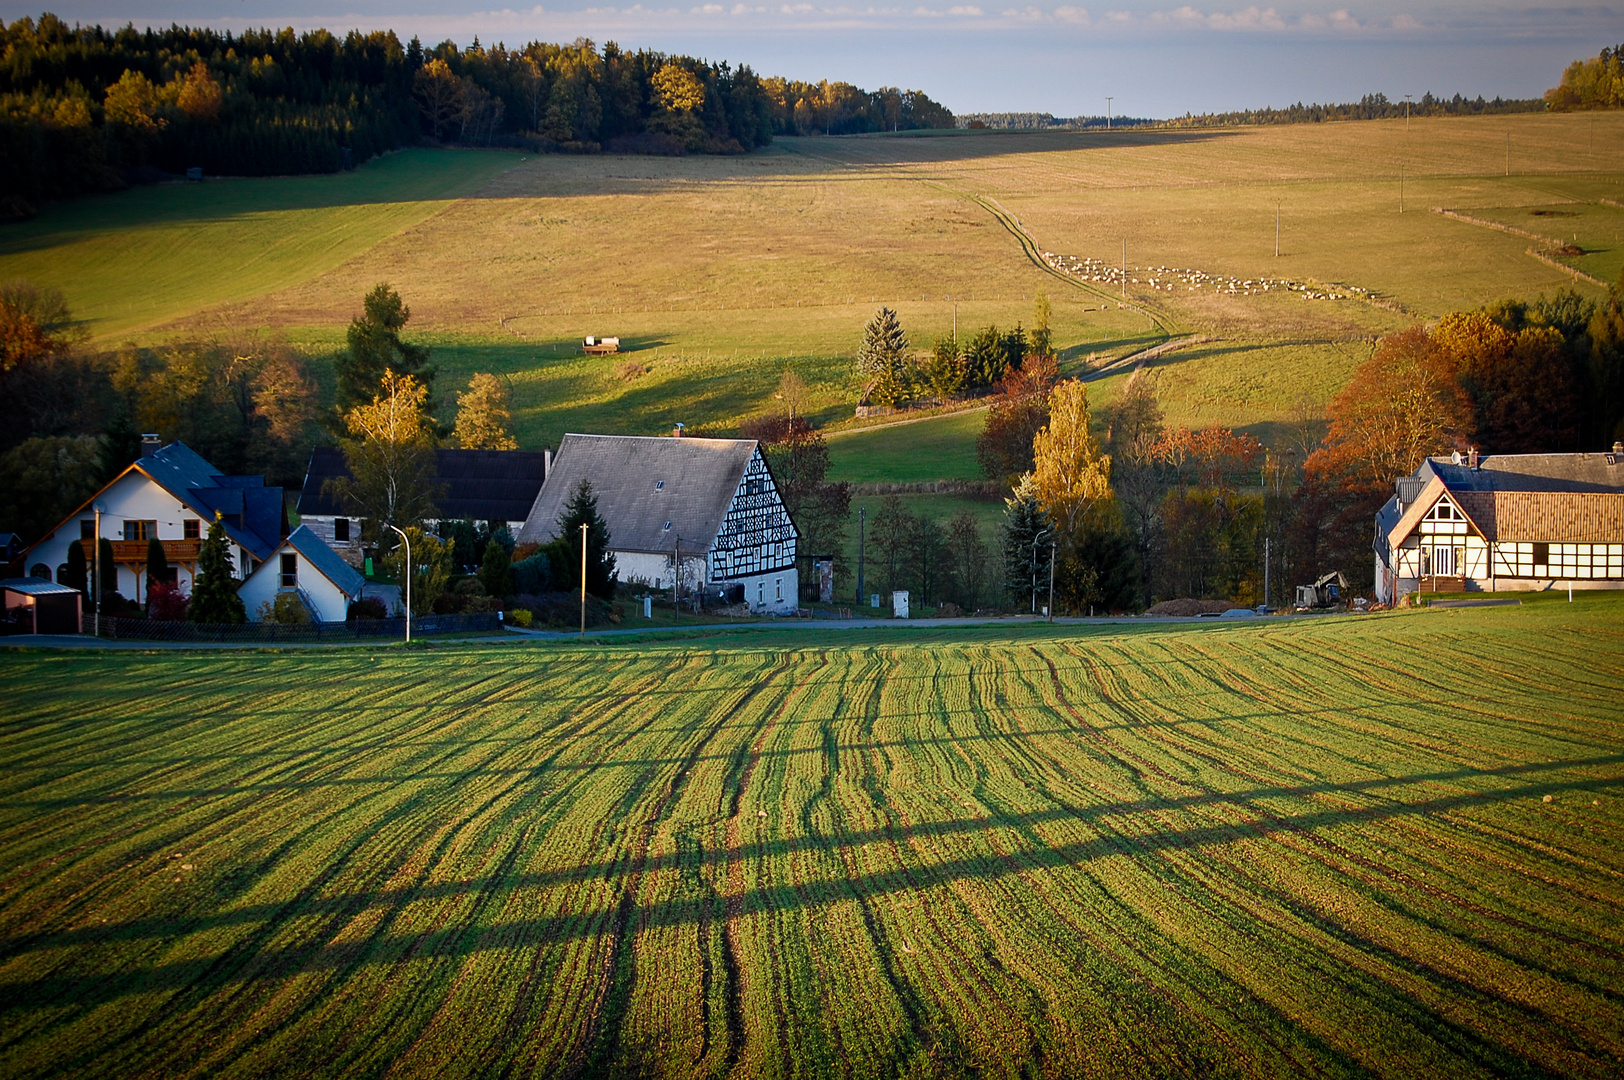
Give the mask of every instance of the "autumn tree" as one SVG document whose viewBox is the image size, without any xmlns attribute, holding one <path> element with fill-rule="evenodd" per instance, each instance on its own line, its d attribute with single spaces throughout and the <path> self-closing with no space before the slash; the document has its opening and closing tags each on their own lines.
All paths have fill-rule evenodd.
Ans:
<svg viewBox="0 0 1624 1080">
<path fill-rule="evenodd" d="M 398 376 L 411 376 L 424 390 L 423 408 L 426 414 L 433 413 L 432 383 L 436 371 L 427 363 L 430 353 L 429 348 L 402 341 L 401 332 L 410 318 L 410 310 L 396 291 L 386 283 L 380 283 L 363 299 L 363 313 L 351 322 L 346 335 L 347 350 L 334 361 L 338 380 L 338 408 L 341 415 L 372 400 L 386 371 L 392 371 Z"/>
<path fill-rule="evenodd" d="M 79 435 L 32 437 L 0 456 L 0 521 L 31 543 L 98 491 L 109 446 L 104 436 Z"/>
<path fill-rule="evenodd" d="M 1160 509 L 1166 492 L 1160 448 L 1164 415 L 1156 395 L 1156 377 L 1140 371 L 1131 377 L 1121 397 L 1105 413 L 1106 447 L 1112 458 L 1112 482 L 1124 524 L 1132 539 L 1141 577 L 1140 602 L 1147 607 L 1151 599 L 1150 591 L 1164 534 Z"/>
<path fill-rule="evenodd" d="M 519 445 L 510 433 L 511 401 L 509 389 L 505 381 L 489 373 L 475 373 L 470 379 L 468 391 L 458 395 L 458 410 L 453 438 L 457 446 L 466 449 L 513 450 Z"/>
<path fill-rule="evenodd" d="M 863 401 L 872 399 L 886 405 L 894 405 L 907 399 L 912 391 L 912 374 L 908 361 L 909 344 L 896 312 L 888 307 L 882 307 L 866 325 L 857 360 L 857 371 L 864 380 Z"/>
<path fill-rule="evenodd" d="M 1085 383 L 1074 379 L 1060 383 L 1050 395 L 1050 416 L 1048 424 L 1035 436 L 1033 480 L 1037 497 L 1063 541 L 1083 528 L 1093 510 L 1110 499 L 1110 456 L 1101 453 L 1090 429 L 1090 417 Z"/>
<path fill-rule="evenodd" d="M 1304 464 L 1310 478 L 1336 479 L 1384 490 L 1395 478 L 1412 473 L 1428 455 L 1465 446 L 1474 431 L 1470 402 L 1459 386 L 1453 356 L 1436 346 L 1424 328 L 1418 327 L 1383 338 L 1372 358 L 1359 366 L 1347 386 L 1328 406 L 1329 429 L 1324 443 Z"/>
<path fill-rule="evenodd" d="M 0 380 L 25 367 L 64 356 L 75 343 L 85 337 L 85 332 L 73 319 L 60 290 L 39 287 L 28 281 L 14 280 L 0 286 Z"/>
<path fill-rule="evenodd" d="M 411 614 L 420 616 L 433 614 L 436 599 L 444 592 L 454 571 L 452 545 L 414 525 L 404 527 L 407 543 L 398 545 L 383 560 L 385 566 L 402 587 L 404 600 L 406 584 L 410 576 Z M 406 552 L 409 545 L 411 565 L 406 564 Z"/>
<path fill-rule="evenodd" d="M 413 95 L 430 127 L 432 137 L 439 140 L 445 130 L 462 116 L 465 107 L 463 83 L 443 59 L 437 57 L 428 61 L 414 76 Z"/>
<path fill-rule="evenodd" d="M 1033 438 L 1049 421 L 1050 395 L 1058 377 L 1058 369 L 1054 358 L 1033 354 L 1018 368 L 1007 372 L 999 385 L 999 393 L 989 409 L 983 430 L 977 441 L 977 455 L 987 478 L 1007 482 L 1032 468 Z"/>
<path fill-rule="evenodd" d="M 1057 356 L 1053 346 L 1050 322 L 1052 315 L 1052 305 L 1046 293 L 1041 291 L 1035 296 L 1034 309 L 1034 324 L 1030 341 L 1030 352 L 1041 357 L 1051 358 Z"/>
<path fill-rule="evenodd" d="M 1624 269 L 1611 289 L 1608 298 L 1598 306 L 1588 322 L 1589 354 L 1586 358 L 1590 418 L 1588 440 L 1592 446 L 1609 446 L 1612 440 L 1624 438 Z"/>
<path fill-rule="evenodd" d="M 897 495 L 893 494 L 885 497 L 870 526 L 869 535 L 884 570 L 885 592 L 889 593 L 902 587 L 904 567 L 912 526 L 911 518 Z"/>
<path fill-rule="evenodd" d="M 222 89 L 205 63 L 200 60 L 194 63 L 184 76 L 177 76 L 175 103 L 192 120 L 209 124 L 218 122 L 223 99 Z"/>
<path fill-rule="evenodd" d="M 333 492 L 365 520 L 365 536 L 369 543 L 386 548 L 392 546 L 395 534 L 386 526 L 418 525 L 426 518 L 435 516 L 439 495 L 432 423 L 426 413 L 427 390 L 413 377 L 386 370 L 371 403 L 352 408 L 345 416 L 347 437 L 339 441 L 351 476 L 327 481 Z"/>
<path fill-rule="evenodd" d="M 1458 384 L 1471 403 L 1474 421 L 1471 439 L 1484 451 L 1496 453 L 1544 453 L 1577 449 L 1582 409 L 1560 331 L 1550 326 L 1527 325 L 1524 307 L 1520 305 L 1497 314 L 1484 310 L 1444 315 L 1429 337 L 1455 371 Z"/>
<path fill-rule="evenodd" d="M 979 608 L 988 591 L 990 551 L 982 536 L 980 527 L 974 515 L 968 511 L 962 511 L 949 521 L 945 541 L 947 578 L 943 590 L 946 597 L 968 612 Z"/>
</svg>

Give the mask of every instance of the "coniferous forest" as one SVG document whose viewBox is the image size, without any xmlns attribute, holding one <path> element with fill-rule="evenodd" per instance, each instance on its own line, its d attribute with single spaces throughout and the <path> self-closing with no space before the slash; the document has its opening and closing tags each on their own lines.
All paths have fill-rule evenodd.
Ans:
<svg viewBox="0 0 1624 1080">
<path fill-rule="evenodd" d="M 393 32 L 348 33 L 253 30 L 239 34 L 180 26 L 146 30 L 72 26 L 48 13 L 0 27 L 0 216 L 28 215 L 40 200 L 109 189 L 198 167 L 208 174 L 267 175 L 337 171 L 385 151 L 424 140 L 475 146 L 515 146 L 542 152 L 740 153 L 765 144 L 776 134 L 839 134 L 954 126 L 952 114 L 921 92 L 884 88 L 871 92 L 843 83 L 810 83 L 758 76 L 751 68 L 580 40 L 566 46 L 534 42 L 520 48 L 402 43 Z"/>
</svg>

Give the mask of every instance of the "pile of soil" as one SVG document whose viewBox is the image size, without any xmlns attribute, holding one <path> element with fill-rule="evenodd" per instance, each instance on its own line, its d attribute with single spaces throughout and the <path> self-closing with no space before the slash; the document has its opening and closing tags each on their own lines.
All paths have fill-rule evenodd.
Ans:
<svg viewBox="0 0 1624 1080">
<path fill-rule="evenodd" d="M 1153 616 L 1191 617 L 1211 613 L 1220 613 L 1241 606 L 1225 601 L 1215 601 L 1182 598 L 1160 602 L 1149 608 L 1146 614 Z"/>
</svg>

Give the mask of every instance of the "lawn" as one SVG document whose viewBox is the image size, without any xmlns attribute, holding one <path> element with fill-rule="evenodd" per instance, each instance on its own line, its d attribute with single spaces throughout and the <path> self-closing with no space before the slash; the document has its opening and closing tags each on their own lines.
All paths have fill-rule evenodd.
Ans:
<svg viewBox="0 0 1624 1080">
<path fill-rule="evenodd" d="M 1617 1076 L 1624 1050 L 1624 811 L 1624 613 L 1615 597 L 1509 608 L 1217 625 L 754 631 L 683 639 L 268 652 L 0 653 L 0 1060 L 8 1077 L 345 1075 L 940 1076 Z"/>
</svg>

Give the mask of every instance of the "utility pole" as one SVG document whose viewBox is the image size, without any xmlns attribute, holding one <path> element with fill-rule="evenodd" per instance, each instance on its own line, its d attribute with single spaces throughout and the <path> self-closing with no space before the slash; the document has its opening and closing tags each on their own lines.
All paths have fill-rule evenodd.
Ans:
<svg viewBox="0 0 1624 1080">
<path fill-rule="evenodd" d="M 1107 96 L 1108 112 L 1107 121 L 1108 119 L 1108 131 L 1111 127 L 1111 114 L 1112 110 L 1111 106 L 1113 100 L 1113 96 Z"/>
<path fill-rule="evenodd" d="M 1280 257 L 1280 201 L 1277 199 L 1277 208 L 1275 238 L 1275 258 Z"/>
<path fill-rule="evenodd" d="M 1051 536 L 1051 557 L 1049 569 L 1049 586 L 1048 621 L 1052 624 L 1054 620 L 1054 587 L 1057 540 Z"/>
<path fill-rule="evenodd" d="M 955 301 L 953 305 L 953 342 L 956 349 L 958 342 L 957 337 L 957 305 Z"/>
<path fill-rule="evenodd" d="M 865 601 L 865 541 L 866 507 L 859 507 L 859 562 L 857 574 L 857 603 L 860 608 Z"/>
<path fill-rule="evenodd" d="M 1400 202 L 1399 211 L 1401 215 L 1404 211 L 1404 165 L 1401 163 L 1401 179 Z"/>
<path fill-rule="evenodd" d="M 1123 242 L 1122 275 L 1122 294 L 1125 299 L 1127 295 L 1126 283 L 1127 285 L 1127 265 L 1126 261 L 1127 247 L 1126 240 L 1124 237 Z"/>
<path fill-rule="evenodd" d="M 588 533 L 589 523 L 583 522 L 581 526 L 582 540 L 580 603 L 580 635 L 584 636 L 586 620 L 586 594 Z"/>
<path fill-rule="evenodd" d="M 1506 136 L 1506 156 L 1505 175 L 1509 178 L 1509 171 L 1511 147 L 1511 136 L 1509 131 Z"/>
<path fill-rule="evenodd" d="M 1407 134 L 1409 130 L 1410 110 L 1410 100 L 1413 94 L 1405 94 L 1406 114 L 1405 112 L 1406 124 L 1405 129 Z"/>
<path fill-rule="evenodd" d="M 1264 567 L 1265 573 L 1264 607 L 1268 609 L 1270 594 L 1270 538 L 1265 537 L 1265 563 Z"/>
<path fill-rule="evenodd" d="M 674 625 L 679 621 L 680 615 L 680 536 L 675 539 L 673 551 L 673 621 Z"/>
<path fill-rule="evenodd" d="M 100 637 L 100 626 L 99 622 L 101 593 L 100 556 L 101 530 L 101 516 L 105 509 L 105 503 L 98 501 L 93 505 L 95 522 L 94 526 L 91 595 L 94 615 L 93 620 L 94 636 Z"/>
</svg>

